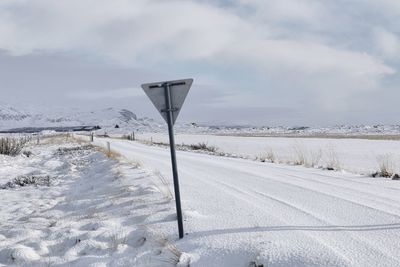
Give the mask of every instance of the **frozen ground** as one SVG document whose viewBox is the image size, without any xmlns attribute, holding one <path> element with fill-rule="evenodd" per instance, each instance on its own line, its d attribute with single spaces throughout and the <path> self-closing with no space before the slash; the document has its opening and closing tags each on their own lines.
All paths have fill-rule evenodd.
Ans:
<svg viewBox="0 0 400 267">
<path fill-rule="evenodd" d="M 388 140 L 343 139 L 315 138 L 295 138 L 273 137 L 250 137 L 228 136 L 176 134 L 176 144 L 196 144 L 204 142 L 211 146 L 216 146 L 219 150 L 217 151 L 250 158 L 265 157 L 271 151 L 274 155 L 276 162 L 288 163 L 292 163 L 297 160 L 300 151 L 310 162 L 319 156 L 321 157 L 317 165 L 326 167 L 336 160 L 339 168 L 348 172 L 368 175 L 379 170 L 379 164 L 382 159 L 388 158 L 393 171 L 399 173 L 400 171 L 400 141 Z M 137 134 L 137 139 L 156 142 L 168 142 L 168 135 L 157 133 L 148 133 L 146 134 Z"/>
<path fill-rule="evenodd" d="M 399 266 L 400 234 L 400 182 L 391 180 L 370 178 L 348 174 L 300 167 L 263 163 L 254 161 L 213 156 L 180 151 L 177 155 L 180 174 L 182 200 L 187 236 L 183 239 L 176 242 L 177 246 L 187 252 L 191 259 L 191 266 L 248 266 L 252 262 L 266 266 Z M 97 139 L 96 143 L 104 146 L 106 141 L 110 142 L 112 148 L 132 160 L 140 160 L 146 168 L 157 168 L 171 182 L 169 151 L 165 148 L 143 145 L 135 142 L 107 139 Z"/>
<path fill-rule="evenodd" d="M 171 198 L 172 184 L 169 152 L 166 148 L 144 145 L 136 142 L 106 138 L 95 138 L 95 144 L 104 148 L 109 141 L 113 152 L 110 158 L 84 144 L 80 145 L 64 139 L 43 139 L 40 146 L 31 145 L 28 149 L 34 154 L 29 157 L 19 156 L 15 158 L 0 155 L 0 222 L 0 266 L 198 266 L 202 267 L 223 266 L 308 266 L 400 266 L 400 182 L 302 167 L 267 163 L 179 151 L 177 155 L 181 187 L 185 234 L 184 239 L 178 240 L 174 203 Z M 16 177 L 36 177 L 36 184 L 13 186 Z"/>
</svg>

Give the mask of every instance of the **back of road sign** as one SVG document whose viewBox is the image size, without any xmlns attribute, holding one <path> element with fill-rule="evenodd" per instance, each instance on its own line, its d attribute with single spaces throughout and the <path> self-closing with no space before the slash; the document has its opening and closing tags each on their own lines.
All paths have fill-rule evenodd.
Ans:
<svg viewBox="0 0 400 267">
<path fill-rule="evenodd" d="M 186 97 L 193 82 L 193 79 L 185 79 L 181 80 L 178 80 L 161 82 L 144 84 L 142 86 L 143 90 L 150 99 L 156 108 L 160 113 L 167 123 L 166 100 L 165 86 L 169 85 L 169 91 L 170 91 L 173 115 L 173 119 L 172 123 L 174 124 L 183 104 Z"/>
</svg>

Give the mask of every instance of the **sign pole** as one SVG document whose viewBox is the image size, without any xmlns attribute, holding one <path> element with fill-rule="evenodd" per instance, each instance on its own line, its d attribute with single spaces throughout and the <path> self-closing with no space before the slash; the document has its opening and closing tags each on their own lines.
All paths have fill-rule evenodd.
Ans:
<svg viewBox="0 0 400 267">
<path fill-rule="evenodd" d="M 183 104 L 193 82 L 193 79 L 189 79 L 185 79 L 170 81 L 148 83 L 140 85 L 153 104 L 167 123 L 168 127 L 169 138 L 171 159 L 175 198 L 179 235 L 179 239 L 184 237 L 183 221 L 180 194 L 176 156 L 174 134 L 173 127 Z"/>
<path fill-rule="evenodd" d="M 176 204 L 177 215 L 179 238 L 183 238 L 184 235 L 183 224 L 181 205 L 178 175 L 176 157 L 175 144 L 173 126 L 173 112 L 174 110 L 172 106 L 170 87 L 170 83 L 164 83 L 163 86 L 164 88 L 166 109 L 165 111 L 167 116 L 167 120 L 170 146 L 171 160 L 173 176 L 174 184 L 174 188 Z"/>
</svg>

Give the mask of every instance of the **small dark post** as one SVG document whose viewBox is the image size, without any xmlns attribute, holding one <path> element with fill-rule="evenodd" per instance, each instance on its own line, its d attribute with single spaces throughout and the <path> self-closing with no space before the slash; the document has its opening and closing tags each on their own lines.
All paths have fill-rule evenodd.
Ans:
<svg viewBox="0 0 400 267">
<path fill-rule="evenodd" d="M 92 131 L 90 134 L 90 141 L 93 142 L 94 140 L 94 134 Z"/>
<path fill-rule="evenodd" d="M 132 132 L 132 139 L 130 140 L 135 141 L 135 134 L 136 133 Z"/>
<path fill-rule="evenodd" d="M 174 188 L 176 204 L 177 216 L 178 224 L 179 238 L 183 238 L 184 235 L 183 224 L 181 205 L 179 186 L 178 174 L 177 167 L 176 156 L 174 136 L 173 125 L 173 111 L 170 90 L 170 85 L 167 83 L 163 84 L 165 94 L 166 106 L 166 110 L 168 127 L 170 147 L 171 157 L 172 168 L 174 184 Z"/>
<path fill-rule="evenodd" d="M 110 156 L 111 154 L 111 147 L 110 142 L 107 142 L 107 155 Z"/>
</svg>

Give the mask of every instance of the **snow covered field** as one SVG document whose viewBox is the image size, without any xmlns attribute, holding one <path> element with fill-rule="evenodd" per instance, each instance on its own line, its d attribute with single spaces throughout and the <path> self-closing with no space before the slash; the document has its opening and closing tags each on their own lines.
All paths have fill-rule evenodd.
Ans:
<svg viewBox="0 0 400 267">
<path fill-rule="evenodd" d="M 172 198 L 172 183 L 169 150 L 162 147 L 150 146 L 131 141 L 106 138 L 95 138 L 95 145 L 105 148 L 109 141 L 113 152 L 110 158 L 85 143 L 79 144 L 63 137 L 42 139 L 41 144 L 25 147 L 33 154 L 29 157 L 21 155 L 16 157 L 0 156 L 0 266 L 198 266 L 202 267 L 217 266 L 394 266 L 400 265 L 400 183 L 389 179 L 371 178 L 347 173 L 215 156 L 181 151 L 177 152 L 181 188 L 185 235 L 180 241 L 177 237 L 177 228 L 174 202 Z M 30 185 L 15 187 L 17 177 L 22 182 L 24 177 L 36 177 Z M 239 142 L 236 148 L 248 147 Z"/>
<path fill-rule="evenodd" d="M 273 153 L 276 162 L 287 163 L 292 163 L 298 160 L 301 153 L 310 163 L 320 157 L 317 165 L 324 167 L 337 164 L 340 169 L 351 173 L 368 175 L 379 170 L 379 162 L 387 158 L 394 172 L 400 173 L 400 141 L 384 140 L 344 139 L 310 138 L 259 137 L 220 136 L 212 135 L 176 134 L 176 144 L 196 144 L 204 142 L 211 146 L 217 147 L 218 151 L 250 158 L 262 157 L 266 157 L 268 153 Z M 157 133 L 147 133 L 145 134 L 137 134 L 137 139 L 156 142 L 168 142 L 168 135 Z"/>
</svg>

